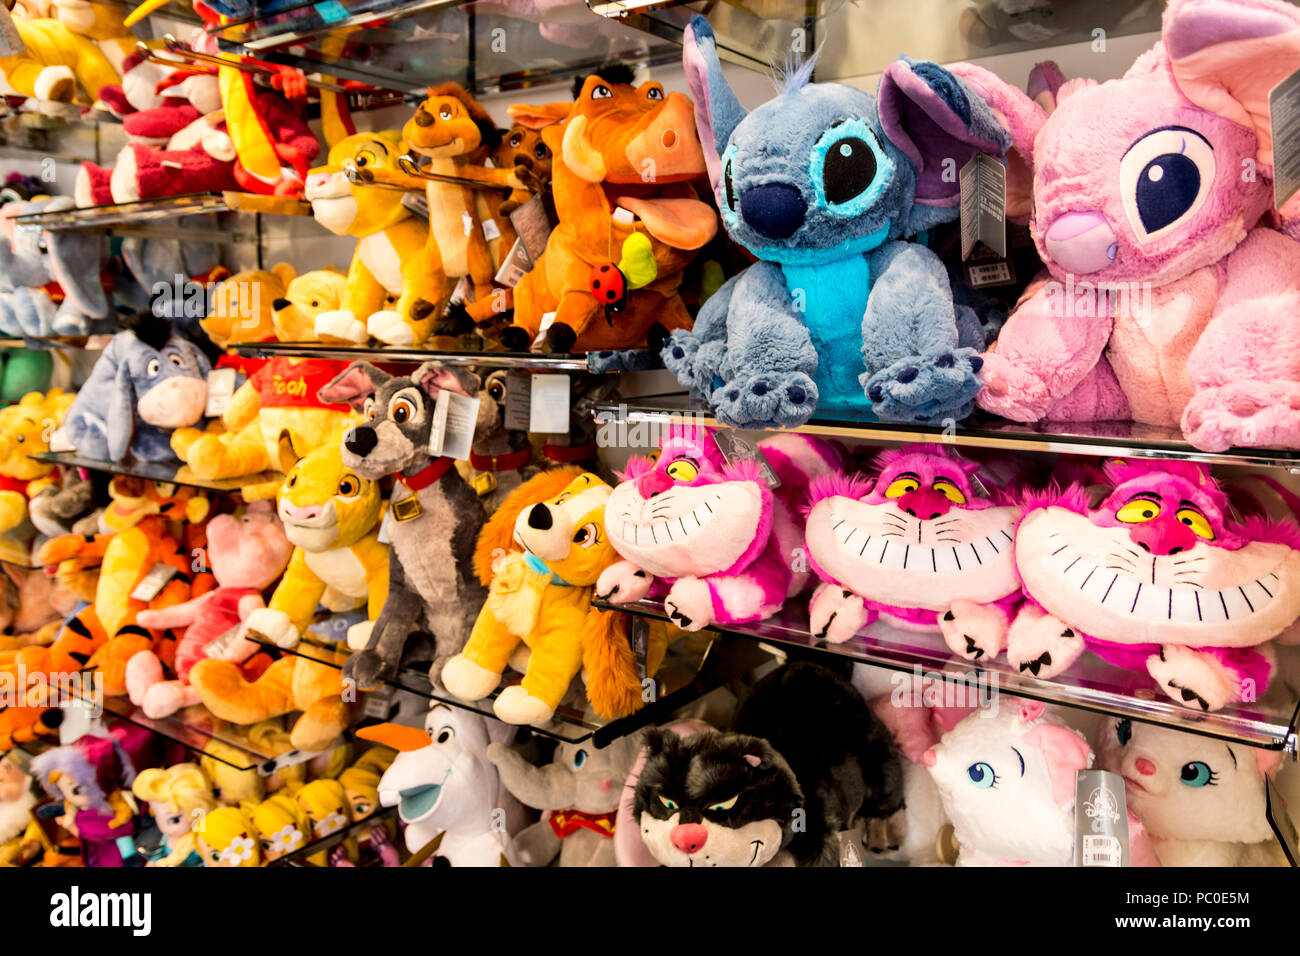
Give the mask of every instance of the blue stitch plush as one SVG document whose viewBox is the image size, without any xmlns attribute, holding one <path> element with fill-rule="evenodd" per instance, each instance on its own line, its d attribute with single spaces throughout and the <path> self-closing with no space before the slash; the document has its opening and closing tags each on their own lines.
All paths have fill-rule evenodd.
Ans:
<svg viewBox="0 0 1300 956">
<path fill-rule="evenodd" d="M 210 366 L 206 357 L 193 343 L 174 332 L 167 321 L 147 313 L 123 317 L 124 331 L 118 333 L 104 350 L 78 394 L 60 430 L 61 438 L 50 443 L 52 448 L 72 446 L 83 457 L 104 461 L 121 461 L 129 455 L 139 462 L 176 462 L 170 443 L 170 432 L 178 427 L 195 425 L 202 419 L 206 404 L 206 379 Z"/>
<path fill-rule="evenodd" d="M 696 397 L 708 401 L 719 421 L 738 427 L 794 427 L 807 421 L 816 408 L 837 417 L 874 415 L 884 421 L 935 423 L 967 416 L 980 385 L 982 330 L 971 309 L 955 306 L 947 274 L 940 259 L 922 245 L 903 241 L 959 215 L 959 171 L 977 151 L 1002 159 L 1010 140 L 987 105 L 950 73 L 931 63 L 901 57 L 884 71 L 877 97 L 843 84 L 811 84 L 812 60 L 786 73 L 781 95 L 746 113 L 724 79 L 709 22 L 696 14 L 684 37 L 684 65 L 695 103 L 697 125 L 724 224 L 732 238 L 761 260 L 730 280 L 702 306 L 692 332 L 675 332 L 663 348 L 664 363 Z"/>
</svg>

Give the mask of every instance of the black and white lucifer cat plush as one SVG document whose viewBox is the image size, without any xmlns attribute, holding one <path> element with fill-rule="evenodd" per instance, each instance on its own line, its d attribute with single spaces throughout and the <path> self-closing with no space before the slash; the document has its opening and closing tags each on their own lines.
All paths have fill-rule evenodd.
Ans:
<svg viewBox="0 0 1300 956">
<path fill-rule="evenodd" d="M 784 666 L 761 680 L 739 711 L 732 732 L 704 732 L 684 739 L 668 729 L 647 731 L 645 762 L 635 783 L 634 817 L 647 850 L 663 865 L 693 867 L 786 865 L 835 867 L 841 863 L 839 834 L 859 818 L 887 818 L 902 808 L 901 766 L 888 732 L 848 681 L 820 665 L 801 662 Z"/>
<path fill-rule="evenodd" d="M 487 593 L 473 572 L 473 550 L 485 516 L 481 500 L 453 466 L 453 459 L 431 455 L 428 450 L 437 395 L 443 388 L 467 396 L 478 390 L 478 378 L 468 372 L 425 362 L 408 377 L 394 377 L 365 362 L 354 362 L 318 392 L 322 402 L 346 402 L 365 414 L 366 421 L 343 434 L 341 454 L 344 464 L 369 480 L 397 476 L 385 521 L 390 549 L 390 586 L 385 606 L 369 631 L 367 643 L 348 659 L 343 673 L 364 691 L 394 677 L 403 665 L 434 658 L 431 677 L 436 677 L 442 662 L 461 651 Z M 436 649 L 427 652 L 430 636 Z"/>
</svg>

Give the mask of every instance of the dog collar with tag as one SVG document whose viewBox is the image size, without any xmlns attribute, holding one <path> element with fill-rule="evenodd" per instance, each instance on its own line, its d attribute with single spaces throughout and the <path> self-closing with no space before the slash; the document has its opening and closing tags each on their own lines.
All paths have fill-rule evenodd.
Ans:
<svg viewBox="0 0 1300 956">
<path fill-rule="evenodd" d="M 532 553 L 525 551 L 525 562 L 530 569 L 539 575 L 545 576 L 549 576 L 553 584 L 559 586 L 568 587 L 572 586 L 560 576 L 552 571 L 541 559 Z"/>
<path fill-rule="evenodd" d="M 432 484 L 446 473 L 454 460 L 445 456 L 432 460 L 429 465 L 409 477 L 400 471 L 397 476 L 399 481 L 413 493 L 411 497 L 392 502 L 390 511 L 395 521 L 402 522 L 412 520 L 421 516 L 423 511 L 416 493 Z"/>
<path fill-rule="evenodd" d="M 516 470 L 527 464 L 532 457 L 532 448 L 525 448 L 517 451 L 502 455 L 482 455 L 471 452 L 469 462 L 475 470 L 485 472 L 498 472 Z"/>
</svg>

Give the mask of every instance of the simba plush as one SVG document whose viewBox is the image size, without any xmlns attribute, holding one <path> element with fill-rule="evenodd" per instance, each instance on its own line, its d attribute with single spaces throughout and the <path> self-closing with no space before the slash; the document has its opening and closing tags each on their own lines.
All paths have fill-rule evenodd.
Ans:
<svg viewBox="0 0 1300 956">
<path fill-rule="evenodd" d="M 427 335 L 432 322 L 432 310 L 414 315 L 415 302 L 438 303 L 443 281 L 440 267 L 428 262 L 429 227 L 401 203 L 401 191 L 350 184 L 344 170 L 345 162 L 362 171 L 397 170 L 396 160 L 407 148 L 397 132 L 356 133 L 331 145 L 326 166 L 314 168 L 307 179 L 305 193 L 317 221 L 334 234 L 354 236 L 358 239 L 341 307 L 318 314 L 314 337 L 363 344 L 372 334 L 387 344 L 419 346 Z M 375 327 L 367 329 L 373 317 Z M 388 296 L 396 300 L 390 307 Z"/>
<path fill-rule="evenodd" d="M 678 329 L 688 329 L 693 322 L 678 293 L 683 267 L 717 232 L 717 215 L 698 198 L 694 183 L 705 174 L 705 161 L 695 129 L 691 100 L 652 81 L 633 87 L 630 69 L 611 65 L 575 83 L 575 102 L 538 107 L 514 105 L 510 111 L 513 120 L 542 130 L 542 138 L 553 155 L 552 190 L 560 223 L 550 236 L 545 252 L 515 288 L 514 323 L 503 333 L 502 342 L 510 351 L 527 351 L 540 336 L 547 352 L 633 348 Z M 616 268 L 626 277 L 634 277 L 626 296 L 607 297 L 608 288 L 593 290 L 596 276 L 612 277 Z"/>
<path fill-rule="evenodd" d="M 449 691 L 462 700 L 478 701 L 496 689 L 505 668 L 521 642 L 531 650 L 522 683 L 505 689 L 494 701 L 494 713 L 508 724 L 534 724 L 549 721 L 577 672 L 587 669 L 587 695 L 597 713 L 611 718 L 631 711 L 639 697 L 639 686 L 629 645 L 620 630 L 618 616 L 591 608 L 592 590 L 600 573 L 617 558 L 604 527 L 604 508 L 612 489 L 589 472 L 574 478 L 560 494 L 522 510 L 515 523 L 515 538 L 525 550 L 502 556 L 487 598 L 464 650 L 445 664 L 441 679 Z"/>
<path fill-rule="evenodd" d="M 316 320 L 322 313 L 335 311 L 342 307 L 346 297 L 347 275 L 335 269 L 328 268 L 307 272 L 292 278 L 285 287 L 284 294 L 273 301 L 273 326 L 279 339 L 288 342 L 300 342 L 317 340 L 347 342 L 350 340 L 317 333 Z"/>
<path fill-rule="evenodd" d="M 253 610 L 244 623 L 244 628 L 288 649 L 296 645 L 306 630 L 319 603 L 335 609 L 348 609 L 366 601 L 369 621 L 377 619 L 389 592 L 389 558 L 387 546 L 378 542 L 378 526 L 381 510 L 379 482 L 365 478 L 343 464 L 339 440 L 328 441 L 293 463 L 287 442 L 282 441 L 286 473 L 277 498 L 277 511 L 293 549 L 292 558 L 267 607 Z"/>
</svg>

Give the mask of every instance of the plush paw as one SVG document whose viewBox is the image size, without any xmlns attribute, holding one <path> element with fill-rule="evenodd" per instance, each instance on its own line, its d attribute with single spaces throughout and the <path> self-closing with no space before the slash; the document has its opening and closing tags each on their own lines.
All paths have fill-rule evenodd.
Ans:
<svg viewBox="0 0 1300 956">
<path fill-rule="evenodd" d="M 1187 707 L 1204 711 L 1217 711 L 1239 698 L 1240 683 L 1236 675 L 1213 658 L 1183 646 L 1163 645 L 1157 655 L 1150 656 L 1146 662 L 1148 673 L 1175 702 Z"/>
<path fill-rule="evenodd" d="M 136 706 L 143 705 L 147 692 L 155 685 L 163 680 L 162 663 L 152 651 L 140 651 L 128 660 L 125 673 L 125 682 L 129 699 Z"/>
<path fill-rule="evenodd" d="M 394 676 L 395 668 L 378 653 L 368 650 L 362 650 L 348 657 L 343 669 L 344 679 L 353 681 L 358 690 L 369 691 L 378 688 L 385 680 Z"/>
<path fill-rule="evenodd" d="M 157 683 L 148 689 L 140 706 L 145 716 L 151 719 L 163 719 L 186 707 L 201 703 L 201 699 L 197 691 L 177 680 L 169 680 Z"/>
<path fill-rule="evenodd" d="M 1197 392 L 1184 411 L 1182 422 L 1183 431 L 1189 442 L 1202 450 L 1220 452 L 1232 447 L 1294 448 L 1300 445 L 1300 383 L 1280 381 L 1263 382 L 1247 380 Z"/>
<path fill-rule="evenodd" d="M 517 673 L 523 674 L 527 672 L 528 664 L 531 658 L 531 649 L 525 644 L 521 642 L 512 653 L 508 662 L 508 666 Z"/>
<path fill-rule="evenodd" d="M 691 332 L 679 330 L 673 333 L 665 343 L 661 353 L 661 357 L 665 366 L 683 385 L 694 389 L 697 383 L 697 366 L 695 360 L 700 347 L 700 340 Z"/>
<path fill-rule="evenodd" d="M 687 631 L 698 631 L 710 625 L 714 619 L 714 608 L 712 595 L 707 584 L 698 578 L 681 578 L 673 584 L 665 599 L 665 609 L 673 623 Z"/>
<path fill-rule="evenodd" d="M 285 613 L 271 608 L 258 608 L 249 614 L 241 629 L 241 636 L 266 640 L 282 648 L 291 649 L 297 646 L 301 635 Z"/>
<path fill-rule="evenodd" d="M 939 616 L 939 627 L 945 642 L 952 652 L 971 661 L 989 660 L 997 656 L 1005 647 L 1008 625 L 1007 618 L 999 608 L 964 600 L 957 600 Z"/>
<path fill-rule="evenodd" d="M 1025 608 L 1007 632 L 1007 661 L 1019 671 L 1039 678 L 1050 679 L 1068 668 L 1084 649 L 1083 639 L 1072 629 L 1055 617 L 1033 608 Z"/>
<path fill-rule="evenodd" d="M 740 377 L 714 390 L 710 400 L 719 421 L 733 427 L 796 427 L 805 423 L 814 412 L 818 398 L 817 387 L 811 378 L 800 371 L 758 373 Z"/>
<path fill-rule="evenodd" d="M 355 652 L 363 651 L 369 642 L 370 636 L 375 622 L 367 620 L 352 625 L 347 629 L 346 642 L 349 649 Z"/>
<path fill-rule="evenodd" d="M 655 353 L 647 349 L 628 349 L 624 350 L 603 350 L 587 353 L 587 362 L 588 370 L 592 374 L 648 370 L 655 367 L 654 363 Z"/>
<path fill-rule="evenodd" d="M 999 353 L 992 352 L 981 355 L 985 363 L 980 371 L 983 385 L 977 396 L 977 403 L 981 408 L 1005 418 L 1020 422 L 1037 422 L 1045 417 L 1053 404 L 1053 400 L 1044 381 L 1033 374 L 1011 363 Z"/>
<path fill-rule="evenodd" d="M 619 604 L 623 604 L 642 600 L 648 593 L 653 580 L 647 571 L 628 561 L 619 561 L 607 568 L 600 576 L 596 584 L 595 593 L 598 598 Z"/>
<path fill-rule="evenodd" d="M 414 334 L 411 328 L 395 310 L 381 310 L 371 315 L 367 322 L 367 330 L 369 335 L 387 344 L 401 346 L 414 344 Z"/>
<path fill-rule="evenodd" d="M 440 678 L 443 686 L 452 694 L 462 700 L 470 701 L 481 700 L 499 685 L 501 675 L 493 672 L 471 661 L 462 654 L 458 654 L 447 660 L 441 667 Z M 430 680 L 434 679 L 431 668 Z"/>
<path fill-rule="evenodd" d="M 531 724 L 542 724 L 550 720 L 554 714 L 554 709 L 538 698 L 530 694 L 520 684 L 505 689 L 494 702 L 493 708 L 496 715 L 503 722 L 516 725 Z"/>
<path fill-rule="evenodd" d="M 339 340 L 361 344 L 367 343 L 366 323 L 361 322 L 351 310 L 327 310 L 318 314 L 315 319 L 314 332 L 316 338 L 324 340 Z"/>
<path fill-rule="evenodd" d="M 984 361 L 972 348 L 960 349 L 941 349 L 903 359 L 870 375 L 864 374 L 861 378 L 864 389 L 872 404 L 872 412 L 883 421 L 938 424 L 946 419 L 961 420 L 973 410 L 974 399 L 981 386 L 980 372 Z"/>
<path fill-rule="evenodd" d="M 818 588 L 810 603 L 810 631 L 815 638 L 823 639 L 831 643 L 842 643 L 850 639 L 867 623 L 868 613 L 862 598 L 850 590 L 826 582 Z"/>
</svg>

